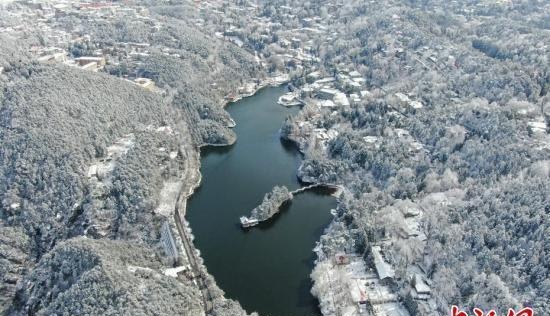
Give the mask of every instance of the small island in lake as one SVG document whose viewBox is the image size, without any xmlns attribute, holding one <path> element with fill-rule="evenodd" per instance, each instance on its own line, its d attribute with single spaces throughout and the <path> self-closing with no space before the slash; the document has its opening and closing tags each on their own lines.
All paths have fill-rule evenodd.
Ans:
<svg viewBox="0 0 550 316">
<path fill-rule="evenodd" d="M 266 194 L 261 204 L 257 207 L 252 210 L 250 217 L 242 216 L 240 219 L 241 225 L 244 227 L 249 227 L 257 225 L 259 222 L 267 220 L 279 212 L 280 206 L 285 202 L 293 198 L 293 194 L 289 191 L 287 187 L 283 186 L 275 186 L 272 191 Z"/>
</svg>

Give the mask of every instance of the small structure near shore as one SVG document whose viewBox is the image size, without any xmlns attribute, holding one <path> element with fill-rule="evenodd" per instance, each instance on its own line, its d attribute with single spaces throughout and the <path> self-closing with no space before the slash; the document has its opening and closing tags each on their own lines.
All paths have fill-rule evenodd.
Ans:
<svg viewBox="0 0 550 316">
<path fill-rule="evenodd" d="M 278 103 L 279 104 L 287 107 L 294 106 L 302 105 L 303 104 L 299 99 L 296 93 L 292 92 L 289 92 L 279 97 L 277 104 Z"/>
<path fill-rule="evenodd" d="M 287 187 L 283 186 L 275 186 L 272 191 L 266 194 L 261 204 L 257 207 L 252 210 L 250 217 L 242 216 L 240 220 L 242 227 L 249 227 L 257 225 L 259 222 L 267 220 L 279 212 L 280 206 L 285 202 L 293 198 L 293 194 L 289 191 Z"/>
<path fill-rule="evenodd" d="M 240 221 L 243 228 L 251 227 L 256 225 L 260 222 L 258 220 L 253 218 L 249 218 L 245 216 L 241 216 L 243 217 L 240 217 Z"/>
</svg>

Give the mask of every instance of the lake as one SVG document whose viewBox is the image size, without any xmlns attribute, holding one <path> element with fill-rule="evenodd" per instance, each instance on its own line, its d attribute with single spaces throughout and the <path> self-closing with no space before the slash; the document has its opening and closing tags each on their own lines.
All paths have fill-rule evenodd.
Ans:
<svg viewBox="0 0 550 316">
<path fill-rule="evenodd" d="M 336 200 L 324 189 L 311 190 L 298 195 L 271 220 L 245 231 L 239 226 L 239 217 L 250 213 L 253 208 L 259 205 L 264 195 L 276 185 L 284 185 L 293 190 L 301 186 L 296 177 L 296 170 L 302 158 L 293 144 L 282 142 L 279 137 L 279 129 L 286 116 L 299 112 L 299 108 L 286 108 L 277 104 L 277 98 L 287 90 L 282 87 L 271 87 L 260 90 L 256 95 L 228 105 L 226 109 L 238 125 L 234 129 L 238 138 L 234 145 L 225 147 L 208 147 L 201 151 L 201 163 L 202 183 L 188 202 L 187 217 L 195 237 L 195 246 L 200 250 L 206 266 L 228 298 L 237 299 L 248 312 L 257 311 L 262 315 L 277 316 L 301 316 L 320 315 L 317 300 L 310 294 L 311 282 L 309 275 L 313 267 L 314 255 L 312 250 L 324 229 L 331 221 L 330 209 L 336 208 Z"/>
</svg>

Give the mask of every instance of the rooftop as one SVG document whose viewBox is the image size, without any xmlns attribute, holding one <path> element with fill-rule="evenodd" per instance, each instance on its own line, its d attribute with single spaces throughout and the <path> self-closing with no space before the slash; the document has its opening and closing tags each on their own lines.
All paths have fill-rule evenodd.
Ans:
<svg viewBox="0 0 550 316">
<path fill-rule="evenodd" d="M 394 278 L 395 274 L 395 273 L 391 265 L 386 262 L 383 257 L 381 253 L 381 249 L 380 246 L 373 246 L 371 249 L 374 258 L 374 262 L 378 275 L 381 280 L 383 279 L 390 278 Z"/>
</svg>

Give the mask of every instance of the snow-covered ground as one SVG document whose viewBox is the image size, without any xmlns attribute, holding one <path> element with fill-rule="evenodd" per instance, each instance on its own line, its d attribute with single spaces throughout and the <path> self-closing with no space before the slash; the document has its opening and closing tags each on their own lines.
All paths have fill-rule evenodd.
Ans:
<svg viewBox="0 0 550 316">
<path fill-rule="evenodd" d="M 118 159 L 127 154 L 134 144 L 135 138 L 134 134 L 128 134 L 120 138 L 107 148 L 107 152 L 105 156 L 96 161 L 89 166 L 87 174 L 92 184 L 93 194 L 95 201 L 94 202 L 98 209 L 90 220 L 90 225 L 86 233 L 90 233 L 94 236 L 104 237 L 108 232 L 111 222 L 116 215 L 116 211 L 110 208 L 105 205 L 102 197 L 111 182 L 111 174 L 115 167 Z"/>
<path fill-rule="evenodd" d="M 364 261 L 361 256 L 353 254 L 340 254 L 333 258 L 327 257 L 323 260 L 318 262 L 312 274 L 312 278 L 314 282 L 312 293 L 319 298 L 321 310 L 324 316 L 334 316 L 338 315 L 355 316 L 368 315 L 365 303 L 368 302 L 375 307 L 376 316 L 392 315 L 393 316 L 409 316 L 408 312 L 398 301 L 397 295 L 390 290 L 389 286 L 383 284 L 379 279 L 376 273 L 369 271 Z"/>
<path fill-rule="evenodd" d="M 177 199 L 182 187 L 182 181 L 168 182 L 164 182 L 163 187 L 160 193 L 160 201 L 155 213 L 168 217 L 173 216 L 177 201 Z"/>
<path fill-rule="evenodd" d="M 97 161 L 93 164 L 89 166 L 88 173 L 88 178 L 96 177 L 98 180 L 103 181 L 107 178 L 114 168 L 116 163 L 116 160 L 124 156 L 130 149 L 134 143 L 134 134 L 128 134 L 114 142 L 111 146 L 107 147 L 107 154 L 102 158 Z"/>
</svg>

